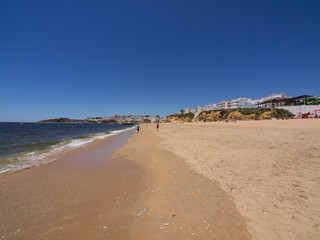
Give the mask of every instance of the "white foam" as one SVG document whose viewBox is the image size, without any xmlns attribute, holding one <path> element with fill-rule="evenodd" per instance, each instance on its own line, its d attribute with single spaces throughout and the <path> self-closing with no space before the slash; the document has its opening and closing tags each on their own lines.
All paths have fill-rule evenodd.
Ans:
<svg viewBox="0 0 320 240">
<path fill-rule="evenodd" d="M 105 134 L 101 134 L 91 135 L 90 137 L 82 139 L 76 139 L 69 141 L 60 143 L 52 146 L 45 150 L 41 151 L 35 151 L 26 153 L 19 156 L 13 157 L 12 159 L 8 159 L 10 163 L 14 162 L 14 164 L 9 164 L 5 166 L 0 166 L 0 174 L 4 174 L 9 172 L 13 172 L 17 171 L 34 166 L 50 162 L 57 159 L 54 156 L 60 153 L 71 150 L 75 148 L 82 147 L 87 145 L 98 139 L 104 139 L 111 136 L 117 135 L 120 133 L 133 129 L 135 127 L 131 127 L 121 130 L 114 130 L 109 133 Z"/>
<path fill-rule="evenodd" d="M 11 170 L 12 169 L 2 169 L 4 170 L 0 170 L 0 174 L 3 173 L 5 173 Z"/>
<path fill-rule="evenodd" d="M 66 147 L 70 147 L 70 148 L 83 146 L 88 144 L 92 142 L 93 140 L 91 139 L 87 139 L 89 140 L 72 140 L 72 142 L 70 142 L 70 143 L 66 145 Z"/>
</svg>

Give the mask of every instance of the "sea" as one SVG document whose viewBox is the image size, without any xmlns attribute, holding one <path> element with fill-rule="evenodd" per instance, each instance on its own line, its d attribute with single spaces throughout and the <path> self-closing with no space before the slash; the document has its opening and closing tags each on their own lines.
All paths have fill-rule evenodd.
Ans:
<svg viewBox="0 0 320 240">
<path fill-rule="evenodd" d="M 8 123 L 0 122 L 0 175 L 18 171 L 27 168 L 35 166 L 55 160 L 55 156 L 60 153 L 89 144 L 97 139 L 103 139 L 113 135 L 115 135 L 133 128 L 132 125 L 99 124 L 57 123 Z"/>
</svg>

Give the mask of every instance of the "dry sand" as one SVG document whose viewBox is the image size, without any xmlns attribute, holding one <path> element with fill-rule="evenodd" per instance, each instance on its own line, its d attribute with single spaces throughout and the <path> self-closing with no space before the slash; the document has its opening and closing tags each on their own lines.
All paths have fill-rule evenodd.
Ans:
<svg viewBox="0 0 320 240">
<path fill-rule="evenodd" d="M 159 135 L 165 139 L 158 145 L 159 149 L 170 150 L 185 160 L 191 168 L 209 178 L 219 182 L 223 190 L 235 200 L 236 207 L 247 220 L 247 228 L 254 239 L 320 239 L 320 119 L 305 119 L 307 120 L 267 121 L 257 121 L 229 123 L 167 124 L 161 127 Z"/>
<path fill-rule="evenodd" d="M 320 211 L 318 205 L 320 201 L 320 148 L 319 144 L 320 120 L 257 121 L 228 123 L 162 124 L 158 133 L 153 123 L 142 127 L 140 133 L 129 138 L 125 146 L 113 152 L 116 147 L 124 143 L 128 135 L 126 134 L 99 141 L 61 156 L 59 160 L 14 174 L 0 178 L 0 238 L 9 239 L 182 239 L 318 239 L 320 235 L 319 225 Z"/>
<path fill-rule="evenodd" d="M 142 165 L 145 169 L 143 181 L 146 187 L 145 191 L 139 193 L 138 201 L 132 205 L 132 212 L 136 217 L 128 230 L 132 239 L 156 239 L 158 240 L 191 239 L 252 239 L 246 228 L 246 221 L 239 213 L 235 206 L 233 199 L 224 192 L 220 187 L 218 182 L 210 179 L 190 169 L 183 158 L 179 157 L 174 153 L 162 148 L 162 141 L 165 139 L 159 137 L 154 124 L 149 124 L 149 126 L 142 126 L 140 133 L 129 140 L 125 147 L 120 149 L 115 152 L 115 156 L 128 159 Z M 163 128 L 169 129 L 171 127 L 171 132 L 176 132 L 176 126 L 172 125 L 167 125 Z M 170 135 L 168 130 L 160 129 L 166 131 Z"/>
<path fill-rule="evenodd" d="M 174 154 L 158 147 L 162 140 L 156 133 L 152 124 L 148 128 L 143 126 L 139 135 L 135 134 L 124 147 L 119 149 L 110 158 L 110 153 L 114 148 L 114 141 L 119 142 L 119 136 L 105 141 L 97 141 L 87 147 L 81 148 L 62 156 L 59 160 L 14 174 L 0 178 L 0 236 L 4 239 L 157 239 L 251 239 L 246 227 L 246 221 L 239 213 L 232 199 L 220 187 L 218 182 L 209 179 L 191 170 L 183 159 Z"/>
</svg>

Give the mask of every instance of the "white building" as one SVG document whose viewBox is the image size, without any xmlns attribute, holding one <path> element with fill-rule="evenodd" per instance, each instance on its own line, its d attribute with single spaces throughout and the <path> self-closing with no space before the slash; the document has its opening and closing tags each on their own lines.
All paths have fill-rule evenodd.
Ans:
<svg viewBox="0 0 320 240">
<path fill-rule="evenodd" d="M 198 112 L 198 108 L 193 107 L 191 108 L 187 108 L 183 109 L 184 111 L 184 113 L 191 113 L 189 112 L 194 113 Z"/>
<path fill-rule="evenodd" d="M 203 106 L 203 110 L 205 111 L 216 110 L 217 108 L 217 104 L 211 104 Z"/>
<path fill-rule="evenodd" d="M 217 108 L 220 109 L 228 109 L 228 102 L 230 101 L 221 101 L 221 102 L 217 104 Z"/>
<path fill-rule="evenodd" d="M 206 105 L 202 107 L 192 108 L 186 108 L 184 109 L 184 113 L 188 113 L 190 112 L 194 113 L 198 112 L 202 110 L 207 111 L 211 110 L 226 109 L 248 108 L 261 107 L 263 102 L 275 99 L 285 99 L 290 97 L 287 94 L 283 93 L 275 93 L 277 94 L 272 94 L 265 97 L 254 99 L 242 97 L 235 99 L 228 100 L 224 100 L 217 104 L 212 104 Z"/>
<path fill-rule="evenodd" d="M 245 108 L 248 103 L 248 99 L 246 98 L 241 97 L 237 99 L 234 99 L 230 100 L 230 108 L 233 109 L 241 108 Z"/>
<path fill-rule="evenodd" d="M 278 93 L 280 94 L 272 94 L 268 96 L 256 99 L 258 100 L 258 103 L 262 103 L 262 102 L 275 99 L 281 99 L 290 98 L 287 94 L 283 93 Z"/>
</svg>

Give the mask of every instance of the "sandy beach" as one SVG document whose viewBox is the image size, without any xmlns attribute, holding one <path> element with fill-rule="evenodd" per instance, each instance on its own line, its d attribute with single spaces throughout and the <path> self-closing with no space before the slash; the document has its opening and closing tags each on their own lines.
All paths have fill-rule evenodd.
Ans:
<svg viewBox="0 0 320 240">
<path fill-rule="evenodd" d="M 214 123 L 186 124 L 166 125 L 158 135 L 165 139 L 158 145 L 160 149 L 167 149 L 184 159 L 193 170 L 219 183 L 222 189 L 233 199 L 237 209 L 247 221 L 247 228 L 253 239 L 318 239 L 320 235 L 320 210 L 319 206 L 320 200 L 320 122 L 317 118 L 313 120 L 258 121 L 227 123 L 222 122 Z"/>
<path fill-rule="evenodd" d="M 120 219 L 115 216 L 120 208 L 125 208 L 126 203 L 122 199 L 130 198 L 130 204 L 136 200 L 137 193 L 142 189 L 141 180 L 144 170 L 133 162 L 118 158 L 110 158 L 116 148 L 123 146 L 126 140 L 133 133 L 127 132 L 101 140 L 97 140 L 92 144 L 72 151 L 62 155 L 55 161 L 0 178 L 0 239 L 106 239 L 108 230 L 111 235 L 114 229 L 114 237 L 118 234 L 119 220 L 123 226 L 128 225 L 132 219 L 129 217 L 125 219 Z M 121 231 L 121 238 L 126 239 L 128 233 Z"/>
<path fill-rule="evenodd" d="M 63 155 L 56 161 L 0 178 L 0 238 L 5 239 L 317 239 L 320 234 L 320 207 L 320 170 L 320 120 L 316 119 L 303 120 L 232 122 L 173 124 L 161 124 L 158 133 L 154 124 L 143 125 L 139 134 L 123 133 L 104 140 L 98 140 L 91 144 Z"/>
</svg>

